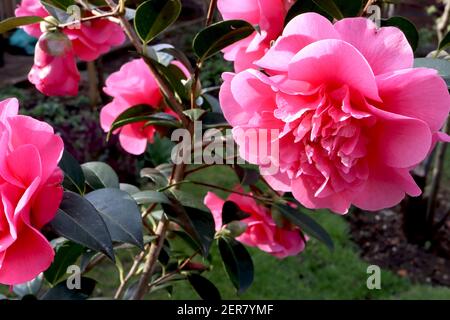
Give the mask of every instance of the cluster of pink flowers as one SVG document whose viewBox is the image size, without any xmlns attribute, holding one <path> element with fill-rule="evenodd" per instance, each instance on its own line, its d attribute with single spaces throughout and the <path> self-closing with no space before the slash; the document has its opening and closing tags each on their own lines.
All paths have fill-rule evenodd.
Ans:
<svg viewBox="0 0 450 320">
<path fill-rule="evenodd" d="M 226 201 L 232 201 L 244 212 L 251 216 L 241 221 L 246 224 L 246 230 L 235 239 L 247 245 L 255 247 L 272 255 L 280 259 L 299 254 L 305 247 L 305 242 L 298 229 L 294 227 L 282 227 L 277 226 L 272 217 L 269 209 L 257 204 L 253 198 L 237 194 L 231 194 Z M 225 200 L 220 198 L 212 192 L 209 192 L 204 199 L 204 203 L 212 213 L 215 221 L 216 231 L 219 231 L 222 227 L 222 210 Z"/>
<path fill-rule="evenodd" d="M 409 172 L 428 155 L 438 139 L 448 140 L 448 136 L 439 131 L 449 113 L 450 98 L 446 84 L 434 69 L 413 68 L 413 52 L 404 35 L 399 29 L 392 27 L 377 28 L 370 20 L 363 18 L 347 18 L 334 23 L 315 13 L 306 13 L 296 17 L 287 24 L 281 35 L 260 59 L 252 61 L 257 67 L 223 75 L 224 82 L 220 94 L 221 107 L 228 122 L 234 127 L 233 133 L 243 159 L 263 166 L 254 148 L 246 148 L 245 130 L 279 130 L 279 136 L 273 141 L 250 141 L 256 145 L 278 143 L 279 157 L 273 160 L 279 172 L 275 173 L 264 176 L 274 189 L 292 193 L 296 199 L 306 207 L 314 209 L 327 208 L 341 214 L 346 213 L 352 204 L 366 210 L 378 210 L 398 204 L 406 194 L 417 197 L 421 192 Z"/>
<path fill-rule="evenodd" d="M 34 278 L 40 273 L 48 268 L 53 260 L 54 254 L 52 247 L 44 236 L 40 233 L 40 229 L 53 219 L 60 204 L 63 193 L 62 183 L 63 175 L 57 165 L 62 156 L 64 146 L 61 138 L 55 134 L 52 128 L 47 124 L 27 116 L 18 115 L 18 102 L 15 98 L 0 102 L 0 197 L 1 201 L 0 212 L 0 283 L 10 285 L 26 282 Z"/>
<path fill-rule="evenodd" d="M 24 27 L 24 30 L 33 37 L 39 38 L 36 48 L 35 61 L 33 68 L 29 75 L 29 80 L 44 94 L 51 96 L 75 96 L 78 92 L 78 84 L 80 80 L 80 75 L 76 67 L 76 62 L 75 58 L 85 61 L 92 61 L 98 58 L 102 54 L 106 53 L 113 47 L 122 44 L 125 40 L 125 36 L 120 26 L 106 19 L 96 19 L 91 21 L 83 22 L 79 28 L 64 28 L 61 33 L 58 31 L 52 31 L 42 32 L 39 24 L 33 24 Z M 22 0 L 21 5 L 16 9 L 15 16 L 39 16 L 44 18 L 50 15 L 41 4 L 39 0 Z"/>
<path fill-rule="evenodd" d="M 133 106 L 142 105 L 147 105 L 156 111 L 158 110 L 177 117 L 177 115 L 169 108 L 165 104 L 158 85 L 154 77 L 149 68 L 143 59 L 136 59 L 123 65 L 120 70 L 110 75 L 106 81 L 104 92 L 114 99 L 101 110 L 100 118 L 101 126 L 105 132 L 109 132 L 113 123 L 121 113 Z M 139 155 L 144 153 L 148 142 L 152 143 L 155 134 L 157 130 L 156 126 L 148 125 L 147 126 L 145 121 L 126 125 L 116 130 L 113 134 L 119 134 L 119 140 L 122 147 L 128 152 L 135 155 Z M 189 78 L 189 71 L 178 61 L 171 62 L 176 66 Z"/>
</svg>

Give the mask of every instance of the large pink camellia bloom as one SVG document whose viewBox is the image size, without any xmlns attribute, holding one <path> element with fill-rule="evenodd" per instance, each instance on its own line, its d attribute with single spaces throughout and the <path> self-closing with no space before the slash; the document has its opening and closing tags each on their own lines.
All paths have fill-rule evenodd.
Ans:
<svg viewBox="0 0 450 320">
<path fill-rule="evenodd" d="M 63 178 L 62 172 L 57 166 L 63 151 L 63 143 L 61 138 L 54 134 L 52 127 L 31 117 L 18 115 L 18 102 L 15 98 L 0 102 L 0 239 L 0 283 L 9 285 L 13 285 L 31 280 L 48 268 L 53 260 L 54 252 L 50 244 L 39 231 L 42 227 L 53 219 L 61 201 L 63 193 L 61 185 Z"/>
<path fill-rule="evenodd" d="M 433 69 L 413 68 L 413 52 L 402 32 L 394 27 L 377 28 L 370 20 L 363 18 L 350 18 L 341 20 L 333 24 L 319 14 L 307 13 L 296 17 L 285 28 L 282 35 L 256 64 L 265 69 L 265 73 L 254 70 L 247 70 L 237 74 L 225 73 L 220 95 L 221 104 L 226 118 L 233 127 L 234 137 L 240 147 L 241 157 L 258 164 L 261 158 L 245 145 L 245 132 L 249 129 L 277 129 L 280 134 L 270 142 L 279 144 L 279 159 L 273 159 L 279 170 L 265 177 L 276 190 L 291 192 L 307 208 L 328 208 L 338 213 L 346 213 L 351 204 L 366 210 L 376 210 L 397 205 L 406 194 L 417 196 L 422 193 L 408 172 L 425 158 L 438 138 L 448 139 L 439 131 L 449 113 L 450 99 L 446 84 Z"/>
<path fill-rule="evenodd" d="M 244 20 L 254 25 L 258 25 L 260 32 L 256 32 L 252 35 L 228 47 L 224 51 L 226 60 L 234 61 L 234 66 L 236 73 L 248 68 L 256 68 L 256 66 L 252 63 L 262 57 L 269 48 L 272 41 L 276 39 L 282 32 L 285 17 L 288 10 L 295 1 L 287 0 L 219 0 L 217 4 L 220 12 L 225 20 L 234 20 L 232 19 Z"/>
<path fill-rule="evenodd" d="M 106 19 L 96 19 L 91 21 L 83 22 L 79 28 L 64 28 L 63 31 L 69 38 L 73 44 L 74 51 L 77 57 L 84 61 L 92 61 L 96 59 L 101 55 L 109 51 L 112 47 L 120 45 L 125 41 L 125 36 L 121 27 L 117 24 Z M 39 0 L 22 0 L 15 12 L 15 16 L 35 16 L 46 17 L 50 15 L 42 5 Z M 39 24 L 34 24 L 23 27 L 25 31 L 32 36 L 39 38 L 42 33 Z"/>
<path fill-rule="evenodd" d="M 228 197 L 227 201 L 232 201 L 244 212 L 251 216 L 241 221 L 247 224 L 247 230 L 235 239 L 249 246 L 256 247 L 278 258 L 283 258 L 296 255 L 305 249 L 305 243 L 298 229 L 294 228 L 291 229 L 278 227 L 271 216 L 268 209 L 258 204 L 252 198 L 233 193 Z M 215 221 L 216 231 L 220 230 L 222 226 L 222 210 L 225 200 L 220 198 L 212 192 L 208 192 L 204 199 L 204 203 L 210 210 L 213 215 Z"/>
<path fill-rule="evenodd" d="M 66 35 L 55 31 L 43 34 L 39 39 L 35 49 L 34 64 L 28 76 L 30 82 L 34 84 L 39 91 L 48 96 L 76 96 L 78 93 L 78 84 L 80 80 L 80 75 L 76 65 L 72 44 Z"/>
<path fill-rule="evenodd" d="M 105 132 L 109 132 L 113 123 L 121 113 L 133 106 L 140 105 L 147 105 L 155 109 L 155 113 L 159 110 L 167 113 L 176 117 L 176 114 L 163 104 L 163 98 L 158 85 L 154 77 L 149 68 L 143 59 L 135 59 L 123 65 L 120 70 L 112 74 L 107 78 L 104 92 L 113 98 L 112 102 L 103 107 L 100 114 L 100 120 L 102 128 Z M 135 155 L 139 155 L 145 152 L 148 142 L 152 143 L 157 129 L 153 125 L 145 126 L 145 121 L 129 124 L 124 126 L 115 131 L 114 134 L 119 134 L 119 140 L 122 147 L 128 152 Z M 189 73 L 183 65 L 177 61 L 171 62 L 178 67 L 187 77 Z"/>
</svg>

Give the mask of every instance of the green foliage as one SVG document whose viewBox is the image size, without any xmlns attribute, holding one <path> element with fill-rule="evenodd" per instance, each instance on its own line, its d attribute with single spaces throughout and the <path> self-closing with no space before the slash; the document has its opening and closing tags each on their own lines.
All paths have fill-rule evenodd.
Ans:
<svg viewBox="0 0 450 320">
<path fill-rule="evenodd" d="M 134 22 L 135 29 L 138 35 L 144 44 L 148 43 L 173 23 L 176 21 L 181 11 L 181 4 L 179 0 L 148 0 L 139 6 L 136 11 Z"/>
<path fill-rule="evenodd" d="M 390 19 L 384 20 L 381 21 L 381 25 L 385 27 L 387 26 L 391 26 L 399 28 L 405 35 L 407 39 L 413 50 L 414 51 L 416 50 L 419 42 L 419 34 L 416 28 L 412 22 L 407 19 L 403 17 L 391 17 Z"/>
<path fill-rule="evenodd" d="M 193 41 L 193 49 L 200 61 L 203 61 L 219 52 L 230 45 L 251 35 L 256 30 L 248 22 L 240 20 L 226 20 L 228 21 L 223 21 L 213 24 L 199 32 L 195 37 Z"/>
<path fill-rule="evenodd" d="M 14 29 L 18 27 L 32 24 L 36 23 L 40 23 L 43 19 L 43 18 L 36 16 L 25 16 L 23 17 L 13 17 L 0 21 L 0 34 L 1 34 Z"/>
</svg>

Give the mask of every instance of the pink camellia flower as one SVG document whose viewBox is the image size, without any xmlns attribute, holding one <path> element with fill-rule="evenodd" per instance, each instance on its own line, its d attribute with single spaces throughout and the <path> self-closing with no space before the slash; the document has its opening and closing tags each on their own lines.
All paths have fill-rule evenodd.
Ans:
<svg viewBox="0 0 450 320">
<path fill-rule="evenodd" d="M 34 84 L 39 91 L 48 96 L 76 96 L 78 93 L 78 84 L 80 80 L 80 75 L 77 68 L 74 54 L 71 42 L 64 33 L 56 32 L 47 32 L 40 37 L 36 46 L 34 60 L 34 64 L 28 76 L 30 82 Z"/>
<path fill-rule="evenodd" d="M 305 247 L 305 243 L 298 229 L 292 227 L 291 229 L 278 227 L 271 216 L 268 209 L 256 203 L 254 199 L 233 193 L 228 197 L 227 201 L 232 201 L 244 212 L 251 216 L 241 221 L 247 224 L 247 230 L 235 239 L 249 246 L 256 247 L 280 259 L 289 256 L 293 256 L 303 251 Z M 213 215 L 217 232 L 222 228 L 222 210 L 225 200 L 220 198 L 212 192 L 208 192 L 204 199 L 204 203 L 210 210 Z"/>
<path fill-rule="evenodd" d="M 163 104 L 163 98 L 158 85 L 148 66 L 143 59 L 135 59 L 123 65 L 120 70 L 110 75 L 106 81 L 106 86 L 103 91 L 113 98 L 112 102 L 102 108 L 100 115 L 101 126 L 105 132 L 109 132 L 113 123 L 121 113 L 133 106 L 140 105 L 148 105 L 154 108 L 156 113 L 158 109 L 176 117 L 176 114 Z M 139 155 L 145 152 L 148 142 L 152 142 L 157 129 L 153 125 L 145 126 L 145 122 L 138 122 L 126 125 L 113 132 L 119 135 L 119 140 L 123 148 L 128 152 L 135 155 Z M 181 63 L 174 61 L 173 64 L 180 68 L 187 77 L 189 73 Z"/>
<path fill-rule="evenodd" d="M 234 61 L 234 66 L 236 73 L 249 68 L 256 68 L 256 66 L 252 63 L 262 57 L 269 48 L 272 41 L 276 39 L 280 34 L 283 28 L 284 21 L 287 11 L 294 2 L 289 0 L 218 0 L 218 7 L 219 10 L 225 20 L 231 20 L 235 19 L 244 20 L 254 25 L 258 25 L 260 32 L 256 32 L 252 35 L 230 46 L 224 50 L 226 60 Z"/>
<path fill-rule="evenodd" d="M 91 21 L 83 22 L 79 28 L 64 28 L 63 30 L 72 42 L 75 54 L 79 58 L 84 61 L 92 61 L 96 59 L 101 55 L 109 51 L 112 47 L 120 45 L 125 41 L 125 36 L 121 27 L 117 24 L 106 19 L 96 19 Z M 46 17 L 50 15 L 42 5 L 39 0 L 22 0 L 15 12 L 16 16 L 35 16 Z M 25 31 L 32 36 L 39 38 L 42 33 L 39 24 L 34 24 L 23 27 Z"/>
<path fill-rule="evenodd" d="M 265 69 L 265 73 L 254 70 L 247 70 L 237 74 L 225 73 L 220 95 L 221 104 L 226 118 L 233 127 L 234 138 L 240 146 L 241 157 L 259 165 L 262 158 L 246 145 L 245 132 L 249 129 L 278 129 L 280 134 L 270 141 L 250 141 L 250 143 L 267 143 L 266 147 L 279 146 L 278 159 L 272 159 L 279 171 L 265 176 L 269 183 L 278 191 L 289 191 L 307 208 L 328 208 L 338 213 L 346 213 L 351 204 L 365 210 L 378 210 L 398 204 L 406 194 L 417 196 L 422 193 L 408 172 L 428 155 L 437 139 L 449 139 L 439 131 L 449 113 L 450 99 L 447 86 L 434 69 L 413 68 L 413 52 L 402 32 L 394 27 L 377 28 L 370 20 L 363 18 L 350 18 L 341 20 L 333 24 L 319 14 L 307 13 L 296 17 L 285 28 L 282 35 L 256 64 Z"/>
<path fill-rule="evenodd" d="M 54 134 L 52 127 L 31 117 L 18 115 L 18 102 L 15 98 L 0 102 L 0 198 L 2 203 L 0 207 L 0 283 L 9 285 L 13 285 L 31 280 L 48 268 L 53 260 L 54 252 L 48 241 L 39 231 L 42 227 L 53 219 L 61 201 L 63 193 L 61 185 L 64 176 L 57 165 L 61 158 L 64 146 L 61 138 Z"/>
</svg>

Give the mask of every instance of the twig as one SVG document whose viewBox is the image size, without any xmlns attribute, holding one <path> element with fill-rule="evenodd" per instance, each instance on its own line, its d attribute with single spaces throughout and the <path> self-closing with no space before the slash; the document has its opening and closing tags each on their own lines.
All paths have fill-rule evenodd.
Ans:
<svg viewBox="0 0 450 320">
<path fill-rule="evenodd" d="M 141 252 L 135 258 L 133 264 L 128 273 L 124 279 L 121 283 L 118 289 L 115 294 L 114 299 L 119 299 L 123 292 L 128 281 L 133 277 L 137 270 L 145 255 L 146 250 L 145 250 Z"/>
<path fill-rule="evenodd" d="M 220 190 L 225 192 L 232 193 L 243 196 L 248 197 L 264 202 L 273 202 L 273 200 L 269 198 L 266 198 L 255 196 L 251 194 L 245 193 L 230 189 L 211 184 L 197 181 L 187 180 L 183 180 L 165 187 L 158 190 L 160 192 L 173 187 L 188 183 Z"/>
<path fill-rule="evenodd" d="M 192 82 L 190 95 L 191 105 L 191 109 L 195 109 L 197 105 L 196 104 L 196 93 L 197 89 L 202 65 L 202 61 L 197 61 L 194 72 L 192 78 Z M 207 27 L 211 24 L 213 20 L 214 14 L 217 4 L 217 0 L 211 0 L 209 6 L 206 20 L 205 27 Z"/>
</svg>

